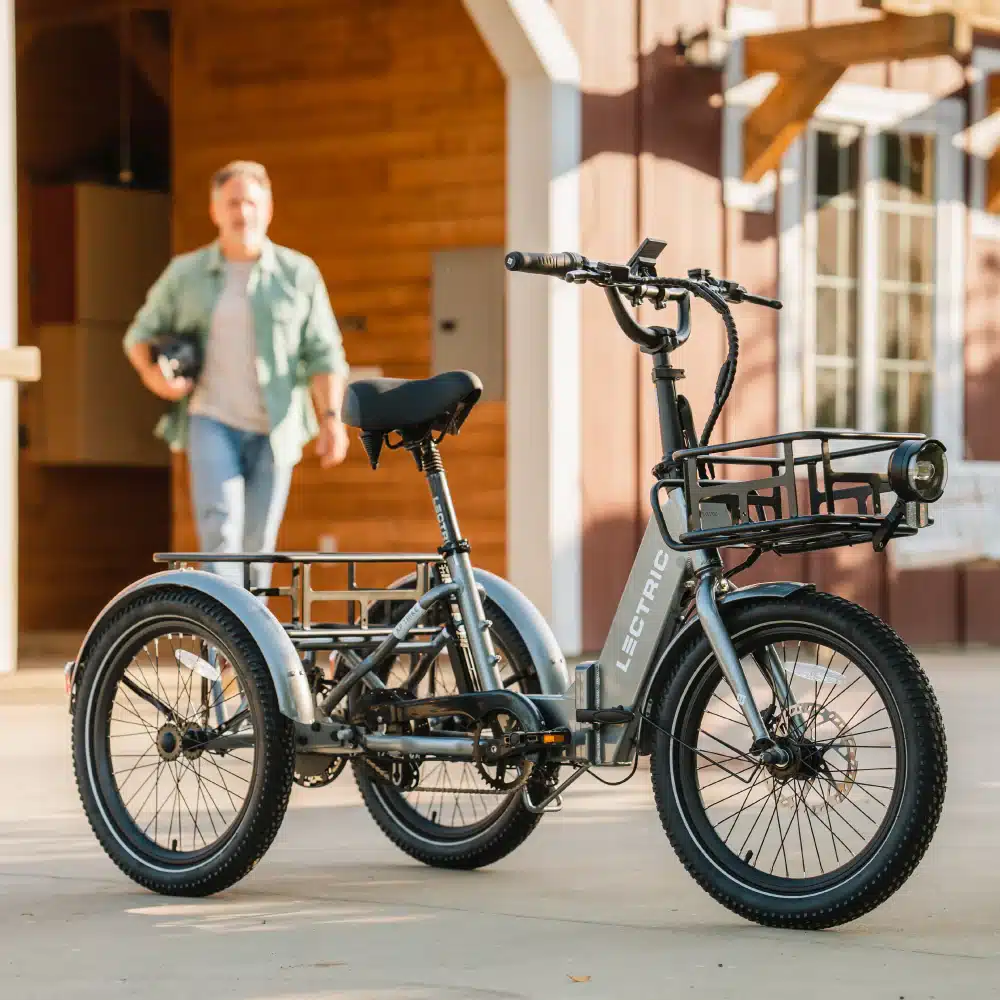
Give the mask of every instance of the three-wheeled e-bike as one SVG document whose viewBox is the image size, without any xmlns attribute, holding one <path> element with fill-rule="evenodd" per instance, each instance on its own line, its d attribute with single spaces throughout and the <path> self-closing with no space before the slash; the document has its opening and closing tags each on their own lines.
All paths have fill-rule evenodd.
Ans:
<svg viewBox="0 0 1000 1000">
<path fill-rule="evenodd" d="M 927 678 L 909 648 L 884 622 L 857 605 L 796 581 L 737 586 L 733 578 L 764 552 L 797 553 L 855 544 L 885 545 L 930 524 L 929 505 L 941 497 L 948 477 L 944 446 L 925 435 L 812 430 L 715 445 L 709 439 L 737 375 L 738 340 L 729 302 L 781 307 L 703 269 L 681 278 L 658 277 L 655 263 L 664 243 L 646 239 L 627 263 L 613 266 L 571 254 L 508 253 L 506 269 L 600 286 L 622 331 L 651 359 L 663 448 L 650 488 L 652 514 L 600 656 L 570 669 L 545 619 L 511 583 L 474 567 L 448 489 L 439 444 L 462 427 L 482 391 L 476 374 L 457 370 L 422 380 L 370 379 L 350 384 L 343 409 L 375 469 L 385 447 L 405 449 L 427 480 L 443 544 L 433 553 L 165 553 L 155 557 L 167 566 L 124 589 L 102 610 L 68 669 L 75 771 L 85 813 L 109 857 L 136 883 L 166 894 L 205 895 L 233 885 L 262 859 L 282 821 L 293 785 L 322 787 L 350 763 L 362 797 L 376 823 L 400 850 L 429 865 L 468 870 L 498 861 L 520 845 L 581 775 L 617 784 L 648 754 L 656 808 L 673 848 L 694 879 L 719 902 L 754 922 L 815 929 L 854 920 L 890 897 L 916 868 L 936 829 L 946 789 L 946 743 L 941 714 Z M 722 317 L 730 348 L 717 381 L 715 402 L 699 437 L 670 356 L 689 339 L 691 298 L 705 301 Z M 677 308 L 677 328 L 640 325 L 625 303 Z M 346 610 L 336 621 L 317 619 L 315 605 L 337 602 Z M 256 579 L 265 563 L 289 582 Z M 727 566 L 723 549 L 745 550 L 747 558 Z M 359 578 L 400 563 L 376 585 Z M 283 600 L 291 607 L 286 621 L 271 609 Z M 336 587 L 319 579 L 340 572 Z"/>
</svg>

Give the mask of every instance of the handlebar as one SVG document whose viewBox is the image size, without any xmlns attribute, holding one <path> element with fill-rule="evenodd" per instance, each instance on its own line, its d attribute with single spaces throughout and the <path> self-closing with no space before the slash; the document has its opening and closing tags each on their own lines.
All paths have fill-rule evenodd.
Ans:
<svg viewBox="0 0 1000 1000">
<path fill-rule="evenodd" d="M 725 310 L 724 302 L 738 303 L 745 302 L 774 309 L 783 308 L 779 300 L 752 294 L 736 282 L 713 277 L 706 269 L 689 270 L 687 279 L 659 278 L 649 271 L 637 273 L 626 265 L 616 265 L 592 261 L 577 253 L 540 253 L 509 251 L 505 258 L 505 268 L 510 271 L 562 278 L 573 283 L 593 283 L 603 287 L 619 326 L 631 340 L 647 351 L 656 351 L 667 346 L 673 349 L 686 340 L 690 332 L 689 315 L 691 293 L 707 300 L 719 311 Z M 633 319 L 622 301 L 623 294 L 634 306 L 646 300 L 659 309 L 671 301 L 679 304 L 678 330 L 643 326 Z"/>
<path fill-rule="evenodd" d="M 782 301 L 752 294 L 747 293 L 744 297 L 742 301 L 767 307 L 777 310 L 782 309 Z"/>
<path fill-rule="evenodd" d="M 690 269 L 686 278 L 657 277 L 655 270 L 655 260 L 665 245 L 662 241 L 646 239 L 626 265 L 617 265 L 591 261 L 581 255 L 567 252 L 555 254 L 509 251 L 504 259 L 507 270 L 562 278 L 572 283 L 592 283 L 604 289 L 614 315 L 622 331 L 646 353 L 657 354 L 674 350 L 688 339 L 690 332 L 690 300 L 692 295 L 705 301 L 720 315 L 725 325 L 728 343 L 727 356 L 720 370 L 715 393 L 715 403 L 703 429 L 701 444 L 706 445 L 735 380 L 739 344 L 736 326 L 727 304 L 745 302 L 779 310 L 783 304 L 778 300 L 752 294 L 736 282 L 712 276 L 708 269 Z M 678 329 L 640 325 L 625 308 L 623 297 L 636 307 L 643 301 L 649 301 L 659 310 L 672 300 L 678 307 Z"/>
<path fill-rule="evenodd" d="M 506 255 L 505 266 L 510 271 L 529 273 L 548 276 L 565 277 L 570 270 L 592 266 L 590 261 L 580 255 L 567 252 L 555 254 L 541 253 L 528 253 L 517 251 L 511 251 Z"/>
</svg>

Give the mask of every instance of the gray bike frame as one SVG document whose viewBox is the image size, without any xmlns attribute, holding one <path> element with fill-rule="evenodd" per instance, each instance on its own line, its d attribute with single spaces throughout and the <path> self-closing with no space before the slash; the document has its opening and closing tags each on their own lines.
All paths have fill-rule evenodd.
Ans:
<svg viewBox="0 0 1000 1000">
<path fill-rule="evenodd" d="M 504 690 L 483 604 L 483 593 L 501 607 L 524 640 L 544 693 L 519 696 L 525 719 L 537 727 L 570 729 L 573 734 L 572 746 L 562 753 L 564 762 L 612 766 L 630 763 L 641 744 L 642 722 L 672 665 L 671 655 L 693 627 L 703 629 L 755 738 L 750 751 L 768 762 L 781 763 L 785 752 L 774 746 L 757 709 L 719 607 L 729 601 L 761 596 L 784 597 L 805 587 L 802 583 L 781 583 L 738 589 L 725 580 L 721 560 L 715 550 L 678 551 L 667 546 L 653 517 L 649 522 L 598 661 L 578 666 L 571 680 L 551 629 L 530 602 L 506 582 L 473 569 L 468 543 L 462 538 L 437 446 L 428 440 L 419 445 L 420 466 L 428 482 L 443 542 L 437 561 L 442 582 L 426 591 L 411 591 L 417 600 L 365 658 L 350 649 L 341 650 L 349 669 L 316 710 L 296 644 L 274 615 L 246 589 L 213 574 L 176 568 L 141 579 L 115 596 L 92 626 L 75 660 L 67 664 L 71 711 L 80 671 L 96 627 L 137 591 L 166 584 L 200 590 L 220 600 L 241 617 L 265 655 L 282 713 L 295 720 L 300 752 L 349 752 L 339 738 L 342 728 L 326 720 L 330 711 L 356 684 L 383 687 L 374 670 L 397 652 L 419 645 L 406 640 L 439 601 L 448 601 L 462 624 L 462 643 L 481 692 Z M 682 443 L 674 378 L 666 346 L 652 353 L 663 455 L 668 457 Z M 366 733 L 361 749 L 430 754 L 433 738 Z M 669 532 L 677 538 L 685 530 L 687 514 L 683 490 L 670 488 L 661 507 Z M 766 651 L 758 661 L 782 702 L 789 700 L 787 678 L 774 652 Z M 704 528 L 729 524 L 725 505 L 701 504 L 700 514 Z M 472 739 L 437 741 L 442 756 L 472 757 Z M 422 650 L 443 649 L 448 636 L 443 628 Z M 171 555 L 167 561 L 213 557 L 209 554 Z M 253 563 L 254 554 L 227 557 Z M 323 638 L 311 640 L 313 649 L 323 648 Z M 620 708 L 615 717 L 599 715 Z"/>
</svg>

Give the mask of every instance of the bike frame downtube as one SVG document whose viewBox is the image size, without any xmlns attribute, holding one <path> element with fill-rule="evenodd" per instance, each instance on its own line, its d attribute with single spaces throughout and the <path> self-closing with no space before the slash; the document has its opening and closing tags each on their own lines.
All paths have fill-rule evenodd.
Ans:
<svg viewBox="0 0 1000 1000">
<path fill-rule="evenodd" d="M 441 461 L 435 446 L 429 444 L 423 451 L 425 471 L 442 537 L 445 560 L 454 583 L 458 584 L 457 598 L 474 667 L 483 690 L 499 690 L 503 687 L 497 667 L 499 659 L 494 650 L 478 588 L 475 579 L 467 545 L 460 535 L 454 507 Z"/>
</svg>

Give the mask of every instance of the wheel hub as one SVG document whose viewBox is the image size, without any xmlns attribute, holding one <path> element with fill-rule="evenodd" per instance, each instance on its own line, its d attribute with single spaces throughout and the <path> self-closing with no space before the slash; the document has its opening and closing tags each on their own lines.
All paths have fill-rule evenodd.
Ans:
<svg viewBox="0 0 1000 1000">
<path fill-rule="evenodd" d="M 183 751 L 183 737 L 178 727 L 170 722 L 160 728 L 157 734 L 155 744 L 160 756 L 163 760 L 170 761 L 176 760 Z"/>
<path fill-rule="evenodd" d="M 783 768 L 769 767 L 769 771 L 776 781 L 785 784 L 793 778 L 812 784 L 820 796 L 831 803 L 840 803 L 846 799 L 856 779 L 857 767 L 856 741 L 850 736 L 841 736 L 847 725 L 838 713 L 822 705 L 810 704 L 795 704 L 788 712 L 789 717 L 796 715 L 809 721 L 809 729 L 813 731 L 814 740 L 787 734 L 788 722 L 781 726 L 785 734 L 775 737 L 775 743 L 790 753 L 793 759 L 789 765 Z M 781 805 L 793 806 L 793 797 L 782 796 Z M 832 766 L 826 761 L 826 754 L 833 752 L 837 757 Z"/>
</svg>

